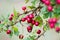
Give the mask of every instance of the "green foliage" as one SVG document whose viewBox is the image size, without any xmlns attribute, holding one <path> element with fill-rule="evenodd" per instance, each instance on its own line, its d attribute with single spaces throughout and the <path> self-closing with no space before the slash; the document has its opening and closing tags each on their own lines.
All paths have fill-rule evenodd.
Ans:
<svg viewBox="0 0 60 40">
<path fill-rule="evenodd" d="M 5 24 L 0 24 L 0 28 L 2 28 L 4 25 Z"/>
<path fill-rule="evenodd" d="M 29 1 L 30 0 L 25 0 L 25 3 L 28 3 Z"/>
<path fill-rule="evenodd" d="M 34 7 L 36 4 L 36 2 L 37 4 L 39 0 L 32 0 L 32 2 L 31 2 Z"/>
<path fill-rule="evenodd" d="M 44 24 L 44 30 L 46 30 L 44 31 L 49 30 L 49 27 L 47 23 L 45 26 Z"/>
<path fill-rule="evenodd" d="M 34 6 L 28 6 L 29 9 L 33 9 L 37 7 Z"/>
<path fill-rule="evenodd" d="M 57 4 L 56 3 L 55 1 L 57 0 L 50 0 L 51 2 L 52 7 L 53 6 Z"/>
<path fill-rule="evenodd" d="M 57 6 L 54 10 L 55 13 L 59 14 L 60 12 L 60 6 Z"/>
<path fill-rule="evenodd" d="M 32 37 L 27 37 L 22 40 L 34 40 L 34 38 Z"/>
<path fill-rule="evenodd" d="M 14 11 L 14 15 L 13 19 L 16 20 L 18 16 L 18 14 L 16 10 L 14 8 L 13 13 Z"/>
<path fill-rule="evenodd" d="M 52 12 L 47 12 L 43 14 L 44 19 L 45 18 L 52 17 L 53 12 L 52 14 Z"/>
<path fill-rule="evenodd" d="M 19 34 L 18 28 L 15 26 L 13 26 L 14 34 L 18 36 Z"/>
<path fill-rule="evenodd" d="M 13 35 L 13 31 L 11 31 L 10 35 L 10 39 Z"/>
</svg>

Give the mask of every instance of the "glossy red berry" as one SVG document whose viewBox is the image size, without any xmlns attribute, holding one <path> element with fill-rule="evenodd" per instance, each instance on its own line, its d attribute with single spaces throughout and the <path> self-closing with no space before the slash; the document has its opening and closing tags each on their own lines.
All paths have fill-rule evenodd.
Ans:
<svg viewBox="0 0 60 40">
<path fill-rule="evenodd" d="M 31 18 L 34 18 L 34 16 L 35 15 L 31 14 L 30 13 L 29 18 L 33 19 Z"/>
<path fill-rule="evenodd" d="M 19 37 L 19 39 L 23 39 L 24 37 L 24 35 L 20 34 Z"/>
<path fill-rule="evenodd" d="M 50 12 L 54 9 L 53 8 L 52 6 L 48 6 L 47 10 Z"/>
<path fill-rule="evenodd" d="M 57 31 L 55 32 L 59 32 L 60 30 L 59 26 L 58 28 L 57 26 L 55 30 Z"/>
<path fill-rule="evenodd" d="M 41 30 L 39 30 L 38 29 L 37 34 L 40 34 L 41 32 Z"/>
<path fill-rule="evenodd" d="M 1 20 L 0 22 L 1 24 Z"/>
<path fill-rule="evenodd" d="M 48 25 L 50 25 L 50 28 L 54 28 L 56 26 L 54 25 L 56 24 L 52 23 Z"/>
<path fill-rule="evenodd" d="M 23 5 L 22 10 L 26 10 L 26 6 L 24 6 Z"/>
<path fill-rule="evenodd" d="M 56 23 L 57 21 L 57 19 L 55 18 L 53 18 L 53 23 Z"/>
<path fill-rule="evenodd" d="M 60 4 L 60 0 L 56 0 L 56 3 L 59 4 Z"/>
<path fill-rule="evenodd" d="M 29 23 L 31 23 L 31 20 L 28 16 L 27 21 Z"/>
<path fill-rule="evenodd" d="M 27 18 L 22 18 L 21 20 L 23 23 L 26 19 Z"/>
<path fill-rule="evenodd" d="M 29 33 L 32 31 L 32 27 L 30 26 L 29 27 L 28 25 L 27 30 Z"/>
<path fill-rule="evenodd" d="M 49 18 L 51 19 L 48 19 L 49 24 L 52 23 L 53 23 L 53 18 Z"/>
<path fill-rule="evenodd" d="M 46 0 L 40 0 L 44 3 L 45 3 Z"/>
<path fill-rule="evenodd" d="M 10 15 L 9 20 L 12 21 L 13 17 L 11 16 Z"/>
<path fill-rule="evenodd" d="M 32 22 L 33 26 L 35 24 L 35 20 L 32 20 L 31 24 Z"/>
<path fill-rule="evenodd" d="M 29 18 L 29 15 L 28 15 L 25 17 L 27 21 L 27 18 Z"/>
<path fill-rule="evenodd" d="M 10 34 L 11 32 L 11 30 L 7 30 L 7 32 L 5 33 Z"/>
<path fill-rule="evenodd" d="M 51 18 L 47 21 L 50 23 L 54 23 L 54 25 L 57 21 L 57 19 L 55 18 Z"/>
<path fill-rule="evenodd" d="M 48 0 L 46 0 L 45 3 L 45 5 L 50 5 L 50 1 Z"/>
<path fill-rule="evenodd" d="M 39 24 L 39 22 L 35 22 L 35 26 L 38 26 Z"/>
</svg>

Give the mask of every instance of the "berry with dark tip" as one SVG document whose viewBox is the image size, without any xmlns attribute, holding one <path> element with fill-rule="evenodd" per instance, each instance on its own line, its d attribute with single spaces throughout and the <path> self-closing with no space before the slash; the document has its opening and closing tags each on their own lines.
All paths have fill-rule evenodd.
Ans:
<svg viewBox="0 0 60 40">
<path fill-rule="evenodd" d="M 30 26 L 29 27 L 28 25 L 27 30 L 29 33 L 32 31 L 32 27 Z"/>
<path fill-rule="evenodd" d="M 41 32 L 41 30 L 39 30 L 38 29 L 37 34 L 40 34 Z"/>
<path fill-rule="evenodd" d="M 7 32 L 7 34 L 11 34 L 11 30 L 7 30 L 6 34 Z"/>
</svg>

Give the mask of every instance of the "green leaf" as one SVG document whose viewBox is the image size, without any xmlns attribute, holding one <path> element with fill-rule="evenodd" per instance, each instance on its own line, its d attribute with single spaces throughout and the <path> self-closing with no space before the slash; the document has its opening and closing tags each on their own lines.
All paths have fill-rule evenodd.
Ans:
<svg viewBox="0 0 60 40">
<path fill-rule="evenodd" d="M 39 16 L 37 16 L 33 19 L 36 21 L 40 23 L 39 26 L 40 27 L 43 23 L 43 21 L 41 17 Z"/>
<path fill-rule="evenodd" d="M 30 0 L 25 0 L 25 3 L 28 3 L 29 1 Z"/>
<path fill-rule="evenodd" d="M 60 25 L 60 21 L 58 21 L 55 25 L 55 26 L 59 26 Z"/>
<path fill-rule="evenodd" d="M 23 40 L 30 40 L 30 38 L 26 37 L 28 38 L 24 38 Z"/>
<path fill-rule="evenodd" d="M 18 16 L 17 12 L 14 8 L 13 13 L 14 11 L 14 15 L 13 19 L 16 20 Z"/>
<path fill-rule="evenodd" d="M 43 14 L 43 18 L 53 17 L 53 13 L 51 12 L 47 12 Z"/>
<path fill-rule="evenodd" d="M 2 28 L 4 25 L 5 24 L 0 24 L 0 28 Z"/>
<path fill-rule="evenodd" d="M 34 38 L 32 37 L 28 37 L 26 38 L 22 39 L 24 40 L 34 40 Z"/>
<path fill-rule="evenodd" d="M 34 7 L 36 4 L 37 0 L 34 0 L 31 2 Z"/>
<path fill-rule="evenodd" d="M 37 8 L 35 6 L 28 6 L 29 9 Z"/>
<path fill-rule="evenodd" d="M 40 12 L 42 14 L 44 14 L 45 13 L 47 8 L 46 7 L 44 4 L 43 7 Z"/>
<path fill-rule="evenodd" d="M 60 6 L 58 6 L 58 7 L 54 9 L 54 12 L 58 14 L 60 13 Z"/>
<path fill-rule="evenodd" d="M 19 34 L 18 28 L 15 26 L 13 26 L 14 34 L 18 36 Z"/>
<path fill-rule="evenodd" d="M 54 9 L 54 16 L 59 17 L 60 17 L 60 6 L 58 6 L 58 7 Z"/>
<path fill-rule="evenodd" d="M 56 5 L 56 4 L 55 0 L 51 0 L 51 4 L 52 6 Z"/>
<path fill-rule="evenodd" d="M 3 28 L 0 28 L 0 34 L 3 30 Z"/>
<path fill-rule="evenodd" d="M 45 30 L 49 30 L 49 28 L 48 24 L 44 26 L 44 30 L 47 31 Z"/>
</svg>

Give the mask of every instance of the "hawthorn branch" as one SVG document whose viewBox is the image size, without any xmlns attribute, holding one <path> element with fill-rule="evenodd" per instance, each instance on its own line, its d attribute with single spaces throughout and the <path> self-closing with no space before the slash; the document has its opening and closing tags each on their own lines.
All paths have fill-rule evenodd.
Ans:
<svg viewBox="0 0 60 40">
<path fill-rule="evenodd" d="M 38 7 L 32 10 L 24 12 L 24 13 L 18 15 L 19 18 L 21 15 L 28 14 L 30 12 L 36 12 L 39 8 L 39 10 L 43 7 L 39 6 Z M 12 26 L 19 22 L 21 23 L 21 18 L 20 20 L 16 20 L 13 25 L 9 24 L 8 24 L 5 26 L 9 25 L 7 26 Z"/>
</svg>

